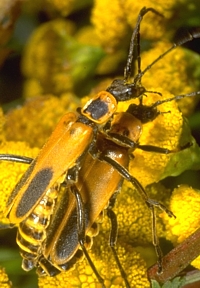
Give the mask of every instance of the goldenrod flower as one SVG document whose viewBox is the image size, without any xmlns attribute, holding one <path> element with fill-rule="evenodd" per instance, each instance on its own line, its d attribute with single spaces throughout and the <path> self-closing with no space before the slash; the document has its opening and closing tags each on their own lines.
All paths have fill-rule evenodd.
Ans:
<svg viewBox="0 0 200 288">
<path fill-rule="evenodd" d="M 124 286 L 124 282 L 121 276 L 118 268 L 116 264 L 115 260 L 108 243 L 109 233 L 105 234 L 100 232 L 93 240 L 93 244 L 92 249 L 89 253 L 98 271 L 103 278 L 105 282 L 105 287 L 114 287 L 119 288 Z M 101 287 L 97 280 L 97 279 L 87 261 L 85 259 L 77 262 L 74 268 L 67 272 L 61 272 L 58 276 L 54 277 L 39 277 L 39 288 L 52 288 L 57 286 L 62 287 L 92 287 Z M 134 248 L 123 241 L 119 241 L 117 245 L 117 253 L 125 271 L 129 282 L 132 287 L 138 286 L 150 288 L 150 284 L 146 276 L 146 266 L 144 261 L 138 253 L 134 251 Z"/>
<path fill-rule="evenodd" d="M 42 147 L 47 139 L 50 135 L 58 121 L 60 120 L 61 116 L 70 111 L 75 111 L 75 109 L 79 104 L 79 100 L 71 93 L 65 93 L 59 98 L 52 95 L 40 96 L 26 101 L 25 105 L 12 110 L 7 114 L 5 126 L 6 139 L 12 141 L 25 141 L 33 147 Z"/>
<path fill-rule="evenodd" d="M 55 7 L 53 8 L 57 10 L 64 16 L 65 16 L 69 14 L 70 14 L 73 9 L 74 4 L 80 1 L 72 0 L 67 1 L 63 0 L 59 1 L 60 0 L 47 0 L 47 5 L 51 5 Z"/>
<path fill-rule="evenodd" d="M 164 218 L 166 225 L 166 237 L 171 240 L 175 244 L 181 243 L 184 239 L 195 231 L 199 227 L 200 213 L 199 209 L 200 201 L 200 196 L 199 191 L 192 188 L 186 185 L 181 185 L 174 190 L 170 200 L 170 208 L 174 213 L 176 215 L 176 219 L 170 218 Z"/>
<path fill-rule="evenodd" d="M 173 6 L 178 2 L 173 0 L 167 1 L 163 1 L 161 0 L 154 2 L 147 0 L 141 2 L 132 0 L 128 0 L 124 2 L 124 9 L 126 14 L 127 20 L 127 21 L 132 28 L 134 28 L 137 17 L 140 11 L 143 7 L 149 8 L 149 7 L 153 8 L 165 17 L 158 16 L 157 14 L 150 12 L 145 16 L 145 21 L 142 22 L 140 32 L 142 36 L 148 39 L 154 39 L 154 40 L 162 37 L 166 38 L 166 24 L 167 20 L 169 20 L 173 13 Z"/>
<path fill-rule="evenodd" d="M 3 288 L 8 288 L 12 287 L 12 283 L 10 282 L 8 277 L 6 273 L 4 268 L 0 267 L 0 287 Z"/>
<path fill-rule="evenodd" d="M 180 243 L 199 228 L 200 214 L 200 195 L 199 190 L 196 190 L 186 185 L 181 185 L 174 190 L 170 200 L 170 208 L 176 216 L 176 219 L 167 217 L 163 214 L 163 219 L 165 223 L 166 227 L 166 238 L 170 240 L 175 245 Z M 200 268 L 200 259 L 199 257 L 191 263 L 198 269 Z"/>
<path fill-rule="evenodd" d="M 106 51 L 111 52 L 114 46 L 115 47 L 116 46 L 126 33 L 127 27 L 125 19 L 125 16 L 123 12 L 123 3 L 120 2 L 122 1 L 116 0 L 112 1 L 112 3 L 107 0 L 103 0 L 103 1 L 96 0 L 93 7 L 92 16 L 91 20 L 95 27 L 97 36 L 98 36 L 99 40 L 102 45 L 106 50 Z"/>
<path fill-rule="evenodd" d="M 41 90 L 43 94 L 52 93 L 56 95 L 60 95 L 65 92 L 72 91 L 76 85 L 82 83 L 87 77 L 93 73 L 95 68 L 102 57 L 103 57 L 104 53 L 101 48 L 93 45 L 80 43 L 74 39 L 71 34 L 74 29 L 72 23 L 63 19 L 58 20 L 53 20 L 42 25 L 37 29 L 34 32 L 26 46 L 22 61 L 22 69 L 25 76 L 29 81 L 32 80 L 36 88 L 35 93 Z M 33 95 L 33 91 L 26 93 L 29 95 Z"/>
<path fill-rule="evenodd" d="M 49 22 L 38 28 L 31 37 L 25 49 L 24 54 L 22 65 L 22 69 L 25 76 L 36 80 L 40 83 L 43 93 L 59 93 L 71 89 L 72 85 L 72 81 L 70 76 L 65 72 L 69 69 L 66 57 L 66 50 L 64 53 L 63 48 L 62 41 L 67 42 L 69 37 L 68 35 L 72 28 L 70 23 L 63 20 L 53 20 L 55 21 Z M 57 85 L 54 78 L 57 73 L 62 73 L 64 78 L 62 83 L 63 87 L 62 91 L 58 90 Z"/>
<path fill-rule="evenodd" d="M 90 4 L 90 0 L 83 1 L 75 0 L 67 0 L 69 1 L 63 0 L 46 0 L 46 5 L 49 5 L 48 10 L 52 9 L 55 10 L 59 11 L 62 16 L 66 16 L 68 15 L 75 10 L 81 9 L 89 4 Z"/>
<path fill-rule="evenodd" d="M 159 1 L 152 3 L 153 2 L 148 0 L 140 2 L 132 0 L 128 0 L 124 1 L 116 0 L 111 2 L 107 0 L 95 0 L 94 7 L 93 7 L 91 20 L 95 27 L 97 35 L 102 45 L 108 52 L 112 52 L 121 41 L 127 40 L 127 32 L 129 25 L 134 29 L 136 22 L 137 18 L 140 11 L 143 7 L 152 8 L 156 9 L 159 13 L 164 14 L 164 17 L 159 16 L 155 13 L 149 12 L 145 19 L 141 25 L 140 34 L 147 39 L 154 39 L 162 37 L 166 37 L 166 19 L 170 19 L 173 13 L 173 6 L 178 2 L 173 0 L 169 1 Z"/>
</svg>

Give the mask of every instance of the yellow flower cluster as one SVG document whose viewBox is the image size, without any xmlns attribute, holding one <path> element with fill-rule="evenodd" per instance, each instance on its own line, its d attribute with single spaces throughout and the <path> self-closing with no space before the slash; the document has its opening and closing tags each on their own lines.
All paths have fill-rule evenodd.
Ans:
<svg viewBox="0 0 200 288">
<path fill-rule="evenodd" d="M 127 22 L 133 29 L 135 24 L 137 15 L 141 9 L 141 8 L 146 7 L 150 7 L 154 9 L 164 16 L 164 17 L 156 15 L 155 13 L 149 13 L 147 17 L 145 15 L 145 19 L 144 23 L 142 23 L 140 32 L 142 36 L 143 37 L 151 39 L 157 39 L 163 37 L 167 38 L 166 37 L 166 23 L 168 19 L 172 16 L 173 11 L 173 7 L 176 2 L 174 0 L 166 1 L 159 0 L 159 1 L 154 2 L 147 0 L 141 2 L 132 0 L 128 0 L 124 2 L 124 9 L 127 16 Z"/>
<path fill-rule="evenodd" d="M 63 16 L 65 16 L 69 14 L 70 14 L 73 9 L 74 4 L 79 1 L 73 0 L 66 1 L 64 0 L 46 0 L 47 4 L 47 5 L 51 5 L 55 7 L 54 8 L 60 12 Z"/>
<path fill-rule="evenodd" d="M 163 214 L 163 219 L 165 223 L 166 227 L 166 238 L 170 240 L 175 246 L 180 243 L 184 240 L 199 228 L 200 214 L 200 209 L 199 211 L 200 203 L 200 191 L 192 188 L 186 185 L 181 185 L 174 190 L 170 200 L 170 208 L 176 216 L 176 219 L 172 218 L 168 218 Z M 198 269 L 200 269 L 200 256 L 190 263 Z"/>
<path fill-rule="evenodd" d="M 8 288 L 12 287 L 12 284 L 9 280 L 4 268 L 0 267 L 0 287 L 3 288 Z"/>
<path fill-rule="evenodd" d="M 114 287 L 119 288 L 124 286 L 124 283 L 111 251 L 108 245 L 108 235 L 101 233 L 94 240 L 93 249 L 89 253 L 98 271 L 103 278 L 106 287 Z M 76 264 L 75 268 L 67 272 L 63 272 L 59 274 L 55 277 L 43 277 L 39 278 L 39 288 L 68 287 L 72 288 L 75 287 L 86 287 L 90 288 L 97 287 L 101 287 L 96 278 L 89 265 L 85 259 Z M 117 248 L 117 251 L 119 258 L 123 265 L 127 275 L 129 281 L 131 286 L 134 287 L 138 285 L 145 288 L 149 288 L 150 285 L 146 276 L 146 266 L 144 261 L 141 257 L 139 253 L 135 252 L 133 247 L 127 244 L 120 242 Z"/>
<path fill-rule="evenodd" d="M 96 33 L 102 46 L 109 52 L 111 52 L 113 47 L 114 47 L 119 43 L 119 39 L 122 39 L 124 34 L 126 34 L 127 26 L 124 17 L 125 16 L 122 9 L 123 5 L 121 1 L 117 0 L 114 0 L 110 6 L 108 1 L 105 0 L 101 1 L 96 0 L 94 6 L 92 13 L 92 18 L 91 20 L 96 29 Z"/>
<path fill-rule="evenodd" d="M 61 117 L 63 115 L 69 111 L 74 111 L 77 106 L 79 106 L 79 99 L 75 97 L 72 93 L 65 93 L 59 98 L 49 94 L 49 95 L 42 96 L 30 99 L 22 106 L 12 110 L 7 114 L 6 118 L 5 129 L 6 139 L 10 141 L 25 141 L 33 147 L 42 147 L 49 136 L 53 130 L 55 126 Z"/>
<path fill-rule="evenodd" d="M 91 1 L 89 0 L 82 1 L 76 0 L 67 0 L 69 1 L 63 0 L 45 0 L 46 4 L 47 6 L 48 4 L 48 9 L 51 10 L 52 8 L 53 12 L 55 10 L 59 11 L 59 12 L 62 16 L 66 16 L 75 11 L 76 10 L 80 9 L 86 6 L 88 6 L 88 3 L 89 5 Z"/>
<path fill-rule="evenodd" d="M 43 24 L 32 34 L 27 44 L 23 55 L 22 64 L 22 70 L 27 80 L 24 93 L 25 97 L 37 96 L 38 93 L 45 94 L 51 93 L 58 96 L 69 91 L 72 92 L 76 88 L 81 92 L 85 84 L 84 80 L 89 76 L 94 73 L 94 70 L 99 62 L 105 54 L 101 47 L 97 46 L 92 40 L 85 44 L 82 37 L 82 41 L 71 36 L 74 31 L 74 25 L 69 21 L 62 19 L 56 19 Z M 85 37 L 93 39 L 93 31 L 91 28 L 89 35 Z"/>
<path fill-rule="evenodd" d="M 35 96 L 39 90 L 42 93 L 50 93 L 59 94 L 65 91 L 69 91 L 72 87 L 72 80 L 69 73 L 65 72 L 70 69 L 68 61 L 68 57 L 66 46 L 63 46 L 62 43 L 69 43 L 69 36 L 72 30 L 72 25 L 68 22 L 62 19 L 58 19 L 47 23 L 40 27 L 34 32 L 29 41 L 24 52 L 22 64 L 22 69 L 25 76 L 29 78 L 30 83 L 35 86 L 35 90 L 28 92 L 33 86 L 27 88 L 25 92 L 26 94 Z"/>
<path fill-rule="evenodd" d="M 140 10 L 144 7 L 150 7 L 157 10 L 161 15 L 162 13 L 164 17 L 156 15 L 155 13 L 150 12 L 145 18 L 144 24 L 142 22 L 140 33 L 147 39 L 157 39 L 161 37 L 166 37 L 166 22 L 172 17 L 173 13 L 173 6 L 178 2 L 173 0 L 169 1 L 163 1 L 161 0 L 154 2 L 147 0 L 140 2 L 141 1 L 128 0 L 124 1 L 116 0 L 111 4 L 108 0 L 95 0 L 94 7 L 92 11 L 92 16 L 91 20 L 94 26 L 95 26 L 96 32 L 103 47 L 108 51 L 112 51 L 112 49 L 119 45 L 122 40 L 126 39 L 127 33 L 130 25 L 133 29 L 135 26 L 136 20 Z"/>
</svg>

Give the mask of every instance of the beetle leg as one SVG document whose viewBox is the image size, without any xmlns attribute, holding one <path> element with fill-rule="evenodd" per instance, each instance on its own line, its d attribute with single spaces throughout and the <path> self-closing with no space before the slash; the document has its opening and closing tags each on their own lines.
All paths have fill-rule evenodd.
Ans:
<svg viewBox="0 0 200 288">
<path fill-rule="evenodd" d="M 31 163 L 34 159 L 29 157 L 16 155 L 12 154 L 0 154 L 0 160 L 15 162 L 27 164 L 31 164 Z"/>
<path fill-rule="evenodd" d="M 70 188 L 71 191 L 74 195 L 76 199 L 77 215 L 77 221 L 78 239 L 79 243 L 86 258 L 89 264 L 92 269 L 98 280 L 102 285 L 103 288 L 105 288 L 104 281 L 102 277 L 99 274 L 87 251 L 87 250 L 84 245 L 85 241 L 85 213 L 84 204 L 81 196 L 76 186 L 74 185 L 73 184 Z"/>
<path fill-rule="evenodd" d="M 42 255 L 38 260 L 38 265 L 37 270 L 36 270 L 38 275 L 41 276 L 45 276 L 47 275 L 53 277 L 59 274 L 61 271 L 59 270 L 53 265 Z"/>
<path fill-rule="evenodd" d="M 161 203 L 153 199 L 149 198 L 144 188 L 143 187 L 136 178 L 131 175 L 130 174 L 126 169 L 114 160 L 107 156 L 102 153 L 98 155 L 98 159 L 107 163 L 111 165 L 121 174 L 123 178 L 132 183 L 132 184 L 141 195 L 146 203 L 151 212 L 152 218 L 152 226 L 153 244 L 155 248 L 156 253 L 158 257 L 158 261 L 159 273 L 163 272 L 162 271 L 162 254 L 157 235 L 156 228 L 156 224 L 155 207 L 159 208 L 168 214 L 169 217 L 175 217 L 175 215 Z"/>
<path fill-rule="evenodd" d="M 0 223 L 0 230 L 9 229 L 9 228 L 13 228 L 15 226 L 12 224 L 8 224 Z"/>
<path fill-rule="evenodd" d="M 109 202 L 109 205 L 107 209 L 107 215 L 111 222 L 110 238 L 109 243 L 110 246 L 114 257 L 121 274 L 121 275 L 124 280 L 126 287 L 126 288 L 130 288 L 130 284 L 128 283 L 127 276 L 122 266 L 118 257 L 117 252 L 115 248 L 117 240 L 118 230 L 117 216 L 116 215 L 114 211 L 112 210 L 114 206 L 116 198 L 118 194 L 118 191 L 116 191 L 112 196 Z"/>
<path fill-rule="evenodd" d="M 150 152 L 154 152 L 163 154 L 167 154 L 179 152 L 188 148 L 192 146 L 193 144 L 189 142 L 184 145 L 185 146 L 179 146 L 181 147 L 172 150 L 165 148 L 160 147 L 151 145 L 139 145 L 136 147 L 144 151 Z"/>
<path fill-rule="evenodd" d="M 159 239 L 157 235 L 156 217 L 156 213 L 155 206 L 151 205 L 152 206 L 149 206 L 151 212 L 152 220 L 152 242 L 154 246 L 155 251 L 157 256 L 158 274 L 162 273 L 163 268 L 162 265 L 162 260 L 163 256 L 162 251 L 159 244 Z"/>
<path fill-rule="evenodd" d="M 127 169 L 126 169 L 114 160 L 111 158 L 107 156 L 102 153 L 101 152 L 98 156 L 99 161 L 103 161 L 109 164 L 120 173 L 122 177 L 133 184 L 133 185 L 138 191 L 141 195 L 145 201 L 148 207 L 153 206 L 155 206 L 159 208 L 168 214 L 169 218 L 170 217 L 174 216 L 175 217 L 173 213 L 164 206 L 164 205 L 157 201 L 149 198 L 145 190 L 138 180 L 129 173 Z"/>
<path fill-rule="evenodd" d="M 103 160 L 111 165 L 121 174 L 123 178 L 132 183 L 133 185 L 141 195 L 149 208 L 152 206 L 160 208 L 161 210 L 167 213 L 169 217 L 175 217 L 175 215 L 168 209 L 162 204 L 156 200 L 149 198 L 145 190 L 138 180 L 129 173 L 125 168 L 115 161 L 106 155 L 100 154 L 99 156 L 101 161 Z"/>
</svg>

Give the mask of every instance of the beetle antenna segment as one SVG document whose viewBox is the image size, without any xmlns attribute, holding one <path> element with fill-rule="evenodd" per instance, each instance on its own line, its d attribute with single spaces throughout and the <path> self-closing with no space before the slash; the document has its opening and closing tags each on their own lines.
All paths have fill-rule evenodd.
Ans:
<svg viewBox="0 0 200 288">
<path fill-rule="evenodd" d="M 191 97 L 195 96 L 200 95 L 200 91 L 195 91 L 197 92 L 193 92 L 185 94 L 174 96 L 174 97 L 163 100 L 159 100 L 154 103 L 151 107 L 154 108 L 164 103 L 169 102 L 175 100 L 182 99 L 186 97 Z"/>
<path fill-rule="evenodd" d="M 138 71 L 138 76 L 141 72 L 141 66 L 140 47 L 140 24 L 145 14 L 146 14 L 150 11 L 162 17 L 165 17 L 153 8 L 149 8 L 143 7 L 141 10 L 137 19 L 136 25 L 132 34 L 127 60 L 127 63 L 124 70 L 124 81 L 126 84 L 129 80 L 131 76 L 132 70 L 133 57 L 135 43 L 136 41 L 137 49 L 137 53 Z M 141 76 L 139 80 L 138 78 L 139 82 L 141 80 Z"/>
<path fill-rule="evenodd" d="M 192 39 L 199 38 L 200 36 L 200 28 L 195 28 L 191 30 L 185 30 L 183 34 L 182 32 L 181 35 L 180 34 L 178 38 L 177 36 L 177 41 L 166 51 L 158 57 L 142 71 L 143 72 L 138 73 L 134 79 L 134 83 L 136 84 L 139 80 L 140 83 L 141 79 L 146 72 L 151 69 L 151 67 L 164 57 L 166 55 L 177 47 L 182 45 L 188 42 L 194 40 Z"/>
</svg>

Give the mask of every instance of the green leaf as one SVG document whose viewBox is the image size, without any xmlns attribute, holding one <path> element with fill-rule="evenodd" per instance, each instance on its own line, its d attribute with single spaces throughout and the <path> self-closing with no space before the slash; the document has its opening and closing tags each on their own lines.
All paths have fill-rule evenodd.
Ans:
<svg viewBox="0 0 200 288">
<path fill-rule="evenodd" d="M 155 280 L 151 280 L 151 282 L 152 288 L 179 288 L 183 287 L 184 284 L 185 286 L 186 281 L 185 277 L 181 278 L 182 277 L 177 277 L 172 280 L 173 281 L 168 281 L 166 282 L 162 285 L 161 285 Z"/>
<path fill-rule="evenodd" d="M 181 145 L 185 145 L 188 143 L 192 143 L 191 147 L 188 148 L 176 153 L 172 154 L 170 159 L 161 178 L 163 179 L 169 176 L 175 176 L 179 175 L 185 171 L 188 170 L 196 170 L 200 169 L 200 148 L 193 137 L 192 137 L 188 121 L 184 121 L 183 128 L 183 130 L 180 141 Z"/>
</svg>

